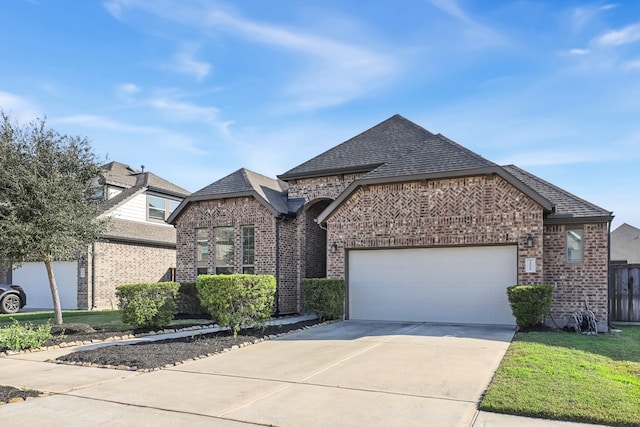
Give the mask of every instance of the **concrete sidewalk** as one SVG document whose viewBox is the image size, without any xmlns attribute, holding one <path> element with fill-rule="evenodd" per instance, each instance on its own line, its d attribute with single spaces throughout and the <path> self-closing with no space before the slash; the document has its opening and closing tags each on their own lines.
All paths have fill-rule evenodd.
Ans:
<svg viewBox="0 0 640 427">
<path fill-rule="evenodd" d="M 583 424 L 555 422 L 479 412 L 476 406 L 513 337 L 513 329 L 404 323 L 345 321 L 322 326 L 162 370 L 146 373 L 53 364 L 44 361 L 78 349 L 70 348 L 14 355 L 0 359 L 0 384 L 46 391 L 55 395 L 0 406 L 0 419 L 16 426 L 156 425 L 261 426 L 435 426 L 492 427 L 587 426 Z M 144 340 L 165 339 L 178 333 L 146 338 Z"/>
</svg>

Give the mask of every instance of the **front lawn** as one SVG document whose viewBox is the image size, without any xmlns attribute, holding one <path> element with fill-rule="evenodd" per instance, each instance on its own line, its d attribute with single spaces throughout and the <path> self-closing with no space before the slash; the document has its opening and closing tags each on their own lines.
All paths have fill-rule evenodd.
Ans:
<svg viewBox="0 0 640 427">
<path fill-rule="evenodd" d="M 640 326 L 619 327 L 622 333 L 611 333 L 589 336 L 559 331 L 543 332 L 517 333 L 494 377 L 480 405 L 481 410 L 533 417 L 602 424 L 628 426 L 640 426 Z"/>
<path fill-rule="evenodd" d="M 122 313 L 118 310 L 95 310 L 91 311 L 83 310 L 65 310 L 63 313 L 63 321 L 66 323 L 82 323 L 90 326 L 97 330 L 114 332 L 130 330 L 131 326 L 122 322 Z M 29 322 L 34 325 L 40 325 L 54 322 L 54 315 L 53 311 L 44 311 L 42 312 L 31 312 L 0 315 L 0 327 L 11 325 L 14 319 L 20 323 L 25 324 Z M 197 318 L 186 318 L 182 319 L 174 319 L 169 326 L 176 326 L 182 324 L 207 323 L 211 323 L 211 321 Z"/>
</svg>

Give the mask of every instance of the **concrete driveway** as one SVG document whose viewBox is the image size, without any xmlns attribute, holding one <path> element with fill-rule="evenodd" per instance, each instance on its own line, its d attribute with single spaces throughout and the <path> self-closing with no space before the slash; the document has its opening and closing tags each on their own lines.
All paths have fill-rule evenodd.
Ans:
<svg viewBox="0 0 640 427">
<path fill-rule="evenodd" d="M 142 373 L 48 364 L 37 361 L 36 353 L 21 358 L 14 356 L 0 360 L 0 383 L 52 391 L 61 394 L 0 407 L 0 420 L 11 420 L 10 425 L 203 425 L 230 426 L 265 425 L 290 426 L 472 426 L 476 420 L 478 403 L 513 336 L 514 328 L 432 325 L 428 324 L 346 321 L 309 329 L 299 333 L 154 372 Z"/>
</svg>

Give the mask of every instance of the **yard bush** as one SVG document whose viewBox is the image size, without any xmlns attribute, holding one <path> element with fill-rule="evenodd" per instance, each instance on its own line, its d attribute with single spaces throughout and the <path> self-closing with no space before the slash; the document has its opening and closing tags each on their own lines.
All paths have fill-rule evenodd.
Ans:
<svg viewBox="0 0 640 427">
<path fill-rule="evenodd" d="M 159 282 L 157 283 L 148 283 L 128 284 L 119 286 L 116 290 L 116 295 L 118 299 L 118 306 L 122 313 L 122 318 L 123 322 L 138 328 L 157 328 L 166 326 L 172 321 L 176 313 L 176 305 L 179 283 L 173 282 Z"/>
<path fill-rule="evenodd" d="M 344 315 L 345 281 L 341 279 L 332 279 L 317 278 L 313 279 L 303 279 L 301 284 L 302 288 L 303 303 L 306 311 L 314 312 L 322 320 L 328 320 L 337 319 Z"/>
<path fill-rule="evenodd" d="M 53 338 L 51 332 L 51 324 L 49 323 L 35 327 L 30 323 L 22 324 L 14 319 L 13 324 L 0 328 L 0 351 L 8 350 L 19 351 L 25 349 L 36 348 L 40 347 L 48 340 Z"/>
<path fill-rule="evenodd" d="M 202 305 L 199 298 L 197 288 L 195 282 L 187 282 L 179 284 L 177 303 L 177 314 L 198 315 L 207 314 L 207 310 Z"/>
<path fill-rule="evenodd" d="M 213 318 L 222 326 L 230 327 L 236 337 L 242 326 L 263 326 L 270 317 L 273 311 L 276 291 L 276 280 L 274 276 L 268 275 L 256 275 L 235 274 L 231 275 L 202 275 L 198 276 L 196 284 L 201 302 Z"/>
<path fill-rule="evenodd" d="M 552 300 L 553 286 L 540 284 L 541 285 L 521 285 L 511 286 L 507 288 L 508 299 L 511 305 L 512 312 L 516 320 L 517 325 L 521 328 L 526 328 L 542 323 L 544 315 L 549 313 Z"/>
</svg>

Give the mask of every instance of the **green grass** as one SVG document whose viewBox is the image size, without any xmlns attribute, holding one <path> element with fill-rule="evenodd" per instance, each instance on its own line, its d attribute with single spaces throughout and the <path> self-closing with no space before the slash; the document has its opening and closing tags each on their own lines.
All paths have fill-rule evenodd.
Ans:
<svg viewBox="0 0 640 427">
<path fill-rule="evenodd" d="M 609 333 L 590 336 L 561 332 L 537 332 L 516 334 L 480 405 L 480 410 L 552 419 L 625 426 L 640 426 L 640 326 L 619 327 L 623 331 L 618 334 Z"/>
<path fill-rule="evenodd" d="M 81 310 L 67 310 L 63 312 L 63 321 L 66 323 L 82 323 L 90 325 L 96 330 L 109 331 L 122 331 L 131 329 L 131 326 L 122 322 L 122 316 L 120 310 L 95 310 L 91 311 Z M 45 311 L 41 312 L 32 312 L 13 314 L 0 315 L 0 328 L 12 324 L 14 319 L 23 324 L 30 322 L 34 325 L 40 325 L 54 322 L 54 315 L 53 311 Z M 183 319 L 179 320 L 173 320 L 170 325 L 174 325 L 198 323 L 209 323 L 210 321 L 199 319 Z"/>
</svg>

